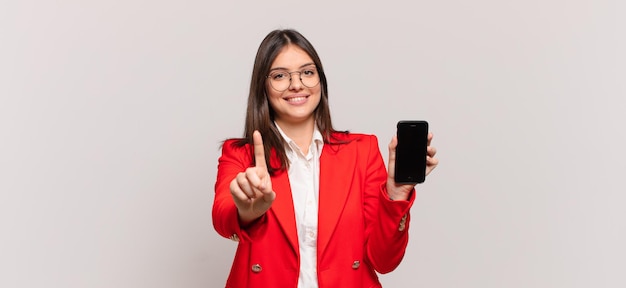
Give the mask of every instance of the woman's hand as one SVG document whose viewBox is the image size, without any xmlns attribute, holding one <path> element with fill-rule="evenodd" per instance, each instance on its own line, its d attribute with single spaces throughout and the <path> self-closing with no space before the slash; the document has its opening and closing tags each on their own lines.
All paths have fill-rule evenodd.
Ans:
<svg viewBox="0 0 626 288">
<path fill-rule="evenodd" d="M 397 137 L 393 136 L 389 146 L 388 178 L 386 186 L 389 197 L 393 200 L 407 200 L 415 184 L 396 184 L 394 179 L 395 173 L 395 164 L 397 141 Z M 439 161 L 435 156 L 436 152 L 437 152 L 435 147 L 431 146 L 431 142 L 433 138 L 433 134 L 429 132 L 427 143 L 426 176 L 438 165 Z"/>
<path fill-rule="evenodd" d="M 247 168 L 244 172 L 239 173 L 230 183 L 230 191 L 238 211 L 240 219 L 240 223 L 244 225 L 248 224 L 263 215 L 271 206 L 276 196 L 275 192 L 272 189 L 271 179 L 268 171 L 265 159 L 263 142 L 261 135 L 258 131 L 253 131 L 253 139 L 255 162 L 255 166 Z"/>
</svg>

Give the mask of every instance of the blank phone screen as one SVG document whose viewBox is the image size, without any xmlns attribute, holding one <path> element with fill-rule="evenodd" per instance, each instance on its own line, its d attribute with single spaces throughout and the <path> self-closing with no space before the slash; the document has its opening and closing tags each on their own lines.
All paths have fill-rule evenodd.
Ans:
<svg viewBox="0 0 626 288">
<path fill-rule="evenodd" d="M 426 163 L 427 137 L 428 133 L 428 123 L 425 121 L 399 121 L 397 128 L 397 134 L 398 144 L 396 150 L 395 176 L 394 178 L 397 183 L 421 183 L 425 181 Z"/>
</svg>

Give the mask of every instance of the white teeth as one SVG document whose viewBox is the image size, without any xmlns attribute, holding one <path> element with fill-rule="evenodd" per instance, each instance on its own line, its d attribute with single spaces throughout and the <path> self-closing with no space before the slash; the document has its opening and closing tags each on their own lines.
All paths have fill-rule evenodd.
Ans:
<svg viewBox="0 0 626 288">
<path fill-rule="evenodd" d="M 302 101 L 306 99 L 306 97 L 295 97 L 291 98 L 288 98 L 287 101 L 290 102 L 297 102 Z"/>
</svg>

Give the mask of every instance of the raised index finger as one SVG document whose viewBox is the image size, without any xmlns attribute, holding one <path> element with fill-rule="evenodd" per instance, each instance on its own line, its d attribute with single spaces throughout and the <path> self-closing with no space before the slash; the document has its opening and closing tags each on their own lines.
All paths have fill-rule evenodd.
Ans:
<svg viewBox="0 0 626 288">
<path fill-rule="evenodd" d="M 267 167 L 265 157 L 265 152 L 262 137 L 259 131 L 255 130 L 253 133 L 253 140 L 255 159 L 255 165 L 256 167 L 263 168 L 267 170 Z"/>
</svg>

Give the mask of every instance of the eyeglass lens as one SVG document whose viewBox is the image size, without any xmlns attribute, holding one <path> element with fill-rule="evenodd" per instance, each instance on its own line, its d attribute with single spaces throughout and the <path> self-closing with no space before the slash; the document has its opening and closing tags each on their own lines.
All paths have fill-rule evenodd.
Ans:
<svg viewBox="0 0 626 288">
<path fill-rule="evenodd" d="M 300 78 L 299 79 L 304 86 L 310 88 L 314 87 L 319 84 L 320 79 L 317 71 L 315 67 L 307 68 L 300 71 L 290 72 L 282 70 L 273 71 L 268 77 L 271 85 L 274 89 L 281 92 L 287 90 L 292 83 L 294 77 Z M 292 75 L 294 74 L 298 74 L 298 76 Z"/>
</svg>

